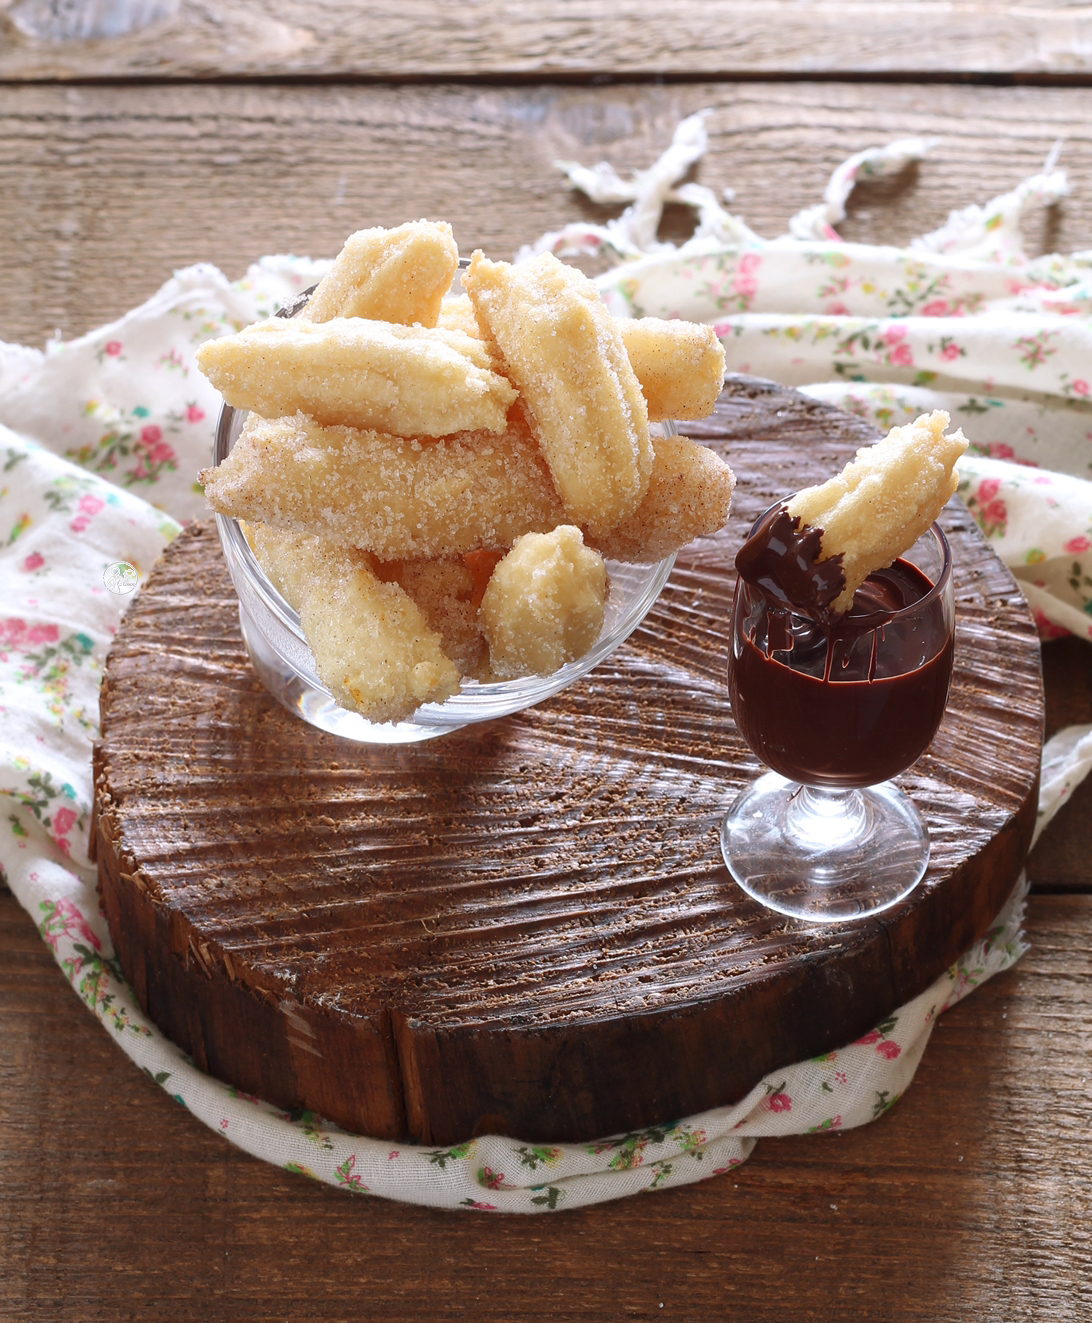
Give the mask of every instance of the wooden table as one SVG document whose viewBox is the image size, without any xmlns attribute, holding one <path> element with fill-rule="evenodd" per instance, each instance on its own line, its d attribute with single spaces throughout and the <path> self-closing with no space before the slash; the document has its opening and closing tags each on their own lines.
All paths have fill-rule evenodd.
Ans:
<svg viewBox="0 0 1092 1323">
<path fill-rule="evenodd" d="M 711 148 L 696 177 L 736 189 L 735 207 L 760 233 L 782 233 L 790 213 L 818 199 L 831 168 L 854 150 L 911 132 L 940 138 L 921 166 L 853 193 L 846 238 L 899 241 L 938 225 L 951 207 L 985 199 L 1035 170 L 1059 136 L 1074 195 L 1028 224 L 1034 249 L 1092 248 L 1092 19 L 1077 5 L 875 0 L 810 7 L 787 0 L 707 0 L 448 4 L 417 0 L 386 7 L 259 0 L 131 6 L 167 16 L 146 29 L 59 44 L 27 36 L 15 24 L 90 22 L 105 4 L 77 13 L 29 2 L 0 11 L 0 253 L 8 291 L 0 337 L 28 343 L 78 334 L 149 296 L 176 266 L 210 259 L 233 277 L 262 252 L 333 253 L 349 229 L 431 213 L 451 220 L 462 243 L 502 255 L 560 221 L 606 214 L 570 193 L 550 164 L 556 157 L 647 166 L 684 113 L 710 106 Z M 850 1133 L 766 1141 L 737 1173 L 697 1186 L 541 1219 L 463 1217 L 344 1196 L 250 1159 L 202 1127 L 141 1076 L 84 1011 L 16 901 L 0 887 L 0 1315 L 3 1320 L 587 1318 L 786 1319 L 1080 1319 L 1092 1316 L 1091 1028 L 1092 780 L 1061 813 L 1030 860 L 1029 955 L 942 1018 L 908 1097 L 881 1122 Z M 1044 648 L 1049 728 L 1092 719 L 1092 649 L 1072 639 Z M 685 234 L 685 216 L 668 214 L 665 233 Z"/>
</svg>

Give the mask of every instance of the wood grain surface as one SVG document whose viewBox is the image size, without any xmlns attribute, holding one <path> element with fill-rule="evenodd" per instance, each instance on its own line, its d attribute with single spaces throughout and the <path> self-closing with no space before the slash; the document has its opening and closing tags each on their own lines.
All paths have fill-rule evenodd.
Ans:
<svg viewBox="0 0 1092 1323">
<path fill-rule="evenodd" d="M 0 15 L 0 79 L 137 78 L 239 76 L 469 77 L 634 74 L 730 76 L 821 72 L 838 74 L 1088 76 L 1092 71 L 1088 6 L 1076 0 L 1039 0 L 1035 4 L 982 0 L 831 0 L 824 4 L 776 0 L 548 0 L 534 5 L 488 0 L 456 5 L 439 0 L 403 0 L 399 5 L 347 5 L 336 0 L 228 0 L 212 6 L 196 0 L 157 0 L 153 3 L 59 5 L 46 0 L 23 0 Z"/>
<path fill-rule="evenodd" d="M 912 133 L 939 139 L 926 160 L 895 178 L 856 188 L 842 232 L 847 239 L 898 244 L 941 225 L 951 209 L 986 200 L 1038 170 L 1059 137 L 1073 193 L 1049 211 L 1031 209 L 1025 227 L 1030 251 L 1068 251 L 1092 246 L 1092 90 L 850 84 L 702 84 L 684 86 L 532 87 L 204 86 L 0 87 L 0 258 L 6 281 L 0 338 L 39 345 L 57 329 L 68 338 L 120 315 L 153 293 L 179 266 L 212 261 L 234 280 L 264 253 L 290 252 L 332 257 L 350 230 L 426 215 L 451 221 L 464 252 L 479 246 L 499 258 L 567 220 L 615 215 L 573 193 L 552 162 L 610 160 L 622 173 L 651 165 L 684 115 L 709 106 L 710 149 L 695 176 L 718 192 L 728 184 L 737 190 L 732 208 L 762 235 L 784 234 L 791 214 L 820 200 L 831 170 L 854 151 Z M 664 237 L 685 238 L 690 214 L 673 206 L 665 217 Z"/>
<path fill-rule="evenodd" d="M 1034 887 L 1052 891 L 1087 892 L 1092 888 L 1092 776 L 1080 784 L 1041 837 L 1029 859 L 1029 876 Z M 1092 647 L 1082 639 L 1068 638 L 1044 643 L 1042 649 L 1046 699 L 1045 736 L 1049 738 L 1064 727 L 1092 723 Z"/>
<path fill-rule="evenodd" d="M 465 1216 L 357 1198 L 258 1162 L 199 1124 L 138 1071 L 74 996 L 36 932 L 10 895 L 0 895 L 0 1181 L 5 1197 L 0 1229 L 0 1317 L 22 1323 L 125 1323 L 146 1318 L 227 1323 L 459 1320 L 671 1320 L 762 1323 L 963 1323 L 968 1318 L 1084 1323 L 1092 1312 L 1092 1167 L 1086 1138 L 1092 1103 L 1092 897 L 1032 897 L 1026 929 L 1031 949 L 1013 971 L 995 978 L 941 1018 L 910 1091 L 884 1119 L 855 1131 L 763 1141 L 738 1171 L 697 1186 L 537 1218 Z"/>
<path fill-rule="evenodd" d="M 97 854 L 102 898 L 120 963 L 147 1014 L 209 1072 L 285 1107 L 306 1107 L 356 1132 L 446 1144 L 497 1131 L 535 1142 L 586 1140 L 735 1102 L 767 1072 L 850 1041 L 929 985 L 994 919 L 1022 865 L 1035 815 L 1042 716 L 1039 645 L 1023 596 L 958 502 L 943 515 L 956 566 L 957 660 L 948 712 L 930 749 L 900 780 L 927 820 L 933 849 L 924 883 L 898 909 L 861 923 L 810 926 L 772 914 L 734 888 L 719 855 L 718 826 L 728 805 L 761 769 L 731 723 L 725 689 L 734 554 L 748 526 L 775 499 L 834 473 L 876 432 L 860 420 L 772 384 L 731 377 L 715 414 L 692 429 L 737 470 L 736 508 L 726 530 L 680 551 L 671 579 L 639 631 L 591 674 L 533 710 L 408 749 L 361 748 L 316 731 L 279 707 L 256 684 L 239 635 L 235 599 L 212 525 L 191 528 L 170 547 L 120 628 L 106 663 L 96 767 Z"/>
</svg>

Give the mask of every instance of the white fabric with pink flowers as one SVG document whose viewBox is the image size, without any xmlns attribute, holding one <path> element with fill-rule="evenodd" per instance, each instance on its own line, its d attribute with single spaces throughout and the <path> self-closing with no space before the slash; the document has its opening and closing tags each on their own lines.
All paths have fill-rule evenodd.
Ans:
<svg viewBox="0 0 1092 1323">
<path fill-rule="evenodd" d="M 322 275 L 329 261 L 266 257 L 233 283 L 209 265 L 181 270 L 146 304 L 77 340 L 37 349 L 0 342 L 0 869 L 80 997 L 150 1079 L 225 1138 L 267 1161 L 355 1192 L 468 1211 L 552 1211 L 701 1180 L 733 1169 L 765 1135 L 831 1131 L 867 1123 L 889 1110 L 910 1083 L 939 1013 L 1021 954 L 1022 884 L 986 935 L 932 987 L 852 1045 L 772 1073 L 737 1105 L 587 1144 L 553 1146 L 492 1136 L 433 1150 L 347 1134 L 307 1113 L 291 1115 L 206 1077 L 144 1018 L 116 963 L 98 904 L 87 849 L 101 667 L 128 598 L 119 564 L 132 565 L 140 581 L 185 519 L 207 513 L 195 475 L 208 461 L 218 398 L 194 367 L 195 345 L 266 315 Z M 836 171 L 823 201 L 792 218 L 789 237 L 765 241 L 721 207 L 709 187 L 678 182 L 705 148 L 702 116 L 686 119 L 663 157 L 631 182 L 606 167 L 566 166 L 572 180 L 599 200 L 631 204 L 617 222 L 567 227 L 534 246 L 612 254 L 621 261 L 599 281 L 607 302 L 620 313 L 691 317 L 717 323 L 732 369 L 784 380 L 887 426 L 935 407 L 946 407 L 971 440 L 960 488 L 984 531 L 1020 579 L 1045 634 L 1069 631 L 1089 638 L 1092 622 L 1092 406 L 1089 402 L 1092 266 L 1082 255 L 1027 260 L 1020 250 L 1018 220 L 1023 207 L 1059 196 L 1066 182 L 1055 167 L 982 208 L 971 207 L 906 251 L 841 244 L 834 229 L 856 176 L 898 169 L 929 147 L 915 138 L 860 152 Z M 1092 729 L 1071 727 L 1045 749 L 1040 831 L 1092 764 Z M 662 205 L 673 198 L 696 208 L 696 237 L 677 249 L 655 238 Z"/>
</svg>

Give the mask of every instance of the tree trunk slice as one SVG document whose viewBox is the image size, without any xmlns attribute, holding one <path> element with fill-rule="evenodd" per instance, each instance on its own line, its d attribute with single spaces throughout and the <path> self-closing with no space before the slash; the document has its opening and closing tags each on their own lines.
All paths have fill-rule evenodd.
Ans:
<svg viewBox="0 0 1092 1323">
<path fill-rule="evenodd" d="M 96 843 L 101 893 L 120 962 L 147 1014 L 208 1072 L 287 1108 L 308 1108 L 355 1132 L 448 1145 L 488 1131 L 541 1141 L 583 1140 L 675 1119 L 738 1099 L 767 1072 L 850 1041 L 925 988 L 986 929 L 1012 888 L 1025 857 L 1035 816 L 1043 711 L 1039 645 L 1024 599 L 963 508 L 953 504 L 942 518 L 954 551 L 958 621 L 956 668 L 949 708 L 933 746 L 900 781 L 926 817 L 934 849 L 925 882 L 896 909 L 857 923 L 815 927 L 768 912 L 734 886 L 719 856 L 719 822 L 733 798 L 761 769 L 736 733 L 727 700 L 726 671 L 734 554 L 750 522 L 775 498 L 830 475 L 876 433 L 866 423 L 773 384 L 731 377 L 713 417 L 686 429 L 728 458 L 739 480 L 729 528 L 684 550 L 659 601 L 632 639 L 590 675 L 534 710 L 416 746 L 385 749 L 345 743 L 292 717 L 256 681 L 239 634 L 236 601 L 212 525 L 191 525 L 170 548 L 127 614 L 107 661 L 96 763 Z"/>
</svg>

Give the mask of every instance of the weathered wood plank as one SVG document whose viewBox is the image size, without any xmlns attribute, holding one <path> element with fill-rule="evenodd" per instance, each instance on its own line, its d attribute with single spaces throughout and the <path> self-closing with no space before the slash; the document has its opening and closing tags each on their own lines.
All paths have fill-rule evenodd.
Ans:
<svg viewBox="0 0 1092 1323">
<path fill-rule="evenodd" d="M 350 229 L 426 215 L 449 218 L 465 251 L 479 245 L 498 257 L 564 221 L 613 214 L 573 194 L 551 163 L 556 159 L 610 160 L 622 171 L 647 166 L 666 144 L 678 119 L 709 105 L 711 147 L 696 176 L 713 187 L 736 187 L 734 207 L 760 234 L 782 234 L 792 213 L 820 198 L 831 169 L 854 151 L 910 132 L 938 136 L 941 142 L 918 168 L 856 190 L 842 232 L 850 240 L 901 242 L 941 224 L 951 208 L 990 197 L 1039 168 L 1054 139 L 1062 136 L 1074 194 L 1051 212 L 1029 216 L 1030 248 L 1070 250 L 1092 246 L 1092 89 L 739 84 L 735 85 L 487 88 L 254 86 L 56 87 L 0 88 L 0 263 L 6 282 L 0 337 L 38 344 L 58 328 L 68 337 L 120 314 L 153 292 L 176 267 L 208 259 L 234 278 L 262 253 L 290 251 L 332 256 Z M 681 209 L 673 209 L 664 232 L 675 239 L 687 233 Z"/>
<path fill-rule="evenodd" d="M 405 0 L 397 6 L 358 6 L 331 0 L 242 0 L 209 6 L 194 0 L 161 0 L 157 3 L 57 5 L 44 0 L 21 0 L 0 17 L 0 79 L 326 75 L 473 77 L 617 72 L 720 76 L 747 73 L 954 73 L 1091 74 L 1092 62 L 1088 5 L 1064 0 L 992 4 L 985 0 L 834 0 L 820 5 L 791 0 L 678 0 L 552 0 L 536 5 L 489 0 L 457 5 L 435 0 Z"/>
<path fill-rule="evenodd" d="M 1092 777 L 1088 777 L 1074 792 L 1044 833 L 1029 858 L 1028 871 L 1034 888 L 1051 891 L 1092 892 L 1092 869 L 1089 826 L 1092 822 Z M 1046 705 L 1044 735 L 1048 738 L 1065 726 L 1086 724 L 1092 721 L 1092 645 L 1076 637 L 1044 644 L 1042 651 Z"/>
<path fill-rule="evenodd" d="M 1080 1320 L 1092 1313 L 1092 1250 L 1087 1232 L 1092 1174 L 1086 1119 L 1092 1104 L 1092 968 L 1092 897 L 1032 897 L 1027 928 L 1032 947 L 1014 971 L 991 981 L 941 1019 L 912 1088 L 891 1114 L 857 1131 L 763 1142 L 739 1172 L 694 1187 L 538 1219 L 459 1216 L 348 1196 L 251 1159 L 207 1130 L 140 1074 L 87 1014 L 14 898 L 0 892 L 0 1186 L 5 1192 L 0 1234 L 0 1316 L 28 1323 L 121 1323 L 142 1315 L 233 1323 L 240 1318 L 322 1318 L 330 1322 L 437 1319 L 643 1319 L 860 1320 L 900 1323 L 952 1323 L 963 1318 Z"/>
</svg>

